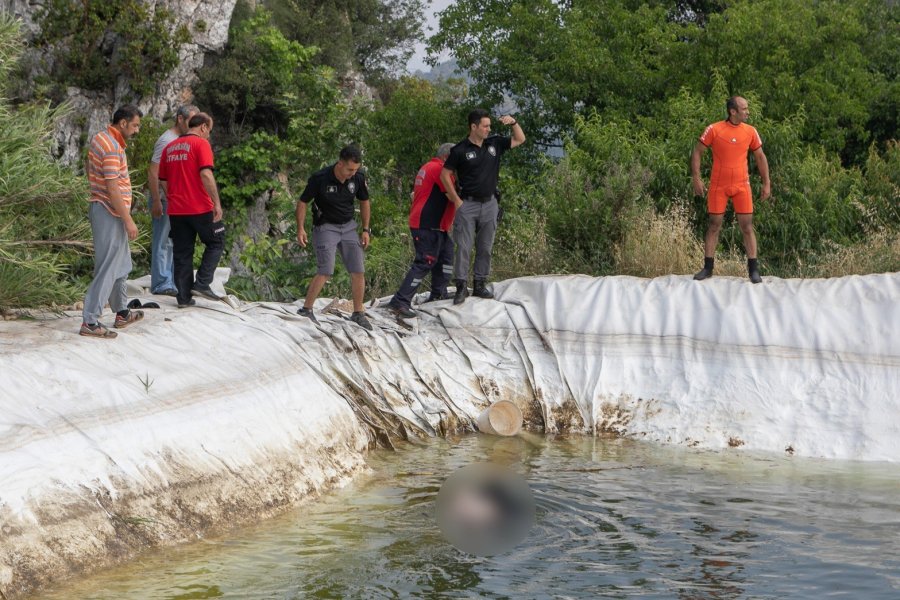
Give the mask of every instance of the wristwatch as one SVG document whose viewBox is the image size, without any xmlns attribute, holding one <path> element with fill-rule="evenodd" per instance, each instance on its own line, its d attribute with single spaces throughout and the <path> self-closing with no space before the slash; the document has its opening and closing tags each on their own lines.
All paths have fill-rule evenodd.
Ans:
<svg viewBox="0 0 900 600">
<path fill-rule="evenodd" d="M 362 231 L 371 235 L 372 231 L 371 228 L 363 228 Z"/>
</svg>

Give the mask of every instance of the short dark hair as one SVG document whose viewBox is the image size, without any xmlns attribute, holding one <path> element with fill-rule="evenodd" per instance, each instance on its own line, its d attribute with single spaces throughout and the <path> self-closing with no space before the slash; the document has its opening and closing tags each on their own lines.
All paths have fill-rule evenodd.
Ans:
<svg viewBox="0 0 900 600">
<path fill-rule="evenodd" d="M 737 100 L 740 96 L 730 96 L 726 101 L 726 117 L 730 117 L 731 110 L 735 110 L 735 111 L 739 110 L 738 103 L 737 105 Z"/>
<path fill-rule="evenodd" d="M 198 127 L 204 125 L 212 125 L 212 118 L 206 113 L 202 112 L 198 112 L 189 119 L 188 124 L 188 128 L 193 128 Z"/>
<path fill-rule="evenodd" d="M 341 149 L 339 155 L 339 159 L 345 162 L 352 162 L 358 164 L 362 163 L 362 156 L 361 151 L 356 145 L 348 145 Z"/>
<path fill-rule="evenodd" d="M 143 117 L 142 111 L 135 106 L 130 104 L 126 104 L 118 108 L 114 113 L 112 117 L 111 123 L 115 124 L 120 122 L 123 119 L 129 122 L 133 120 L 136 117 Z"/>
<path fill-rule="evenodd" d="M 480 108 L 476 108 L 471 111 L 468 115 L 468 124 L 470 128 L 472 124 L 476 125 L 480 125 L 482 118 L 490 118 L 490 113 L 486 109 Z"/>
</svg>

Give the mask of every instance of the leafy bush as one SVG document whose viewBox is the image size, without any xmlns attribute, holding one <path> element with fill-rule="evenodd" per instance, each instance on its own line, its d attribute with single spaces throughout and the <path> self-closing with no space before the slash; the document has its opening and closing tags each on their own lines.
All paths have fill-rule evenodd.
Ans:
<svg viewBox="0 0 900 600">
<path fill-rule="evenodd" d="M 190 33 L 184 25 L 174 27 L 174 14 L 164 6 L 157 6 L 151 14 L 147 4 L 138 0 L 106 0 L 102 2 L 84 2 L 76 0 L 49 0 L 37 14 L 36 19 L 42 30 L 36 42 L 47 49 L 47 66 L 58 87 L 54 92 L 55 97 L 64 98 L 66 85 L 73 85 L 88 90 L 111 91 L 121 76 L 139 97 L 152 94 L 157 84 L 179 63 L 179 47 L 190 40 Z"/>
</svg>

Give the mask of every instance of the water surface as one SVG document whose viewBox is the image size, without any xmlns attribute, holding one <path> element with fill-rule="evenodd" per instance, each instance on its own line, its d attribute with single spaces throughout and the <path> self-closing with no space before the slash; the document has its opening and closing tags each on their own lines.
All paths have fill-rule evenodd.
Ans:
<svg viewBox="0 0 900 600">
<path fill-rule="evenodd" d="M 575 436 L 500 438 L 474 435 L 405 445 L 398 452 L 376 451 L 369 458 L 371 472 L 314 503 L 258 525 L 183 547 L 155 551 L 140 560 L 41 597 L 53 599 L 350 598 L 716 598 L 836 598 L 897 599 L 900 590 L 900 465 L 824 461 L 730 451 L 712 452 L 663 447 L 634 441 Z M 505 463 L 525 476 L 537 500 L 537 521 L 528 538 L 512 551 L 492 558 L 463 555 L 444 541 L 434 521 L 434 501 L 444 477 L 463 466 L 484 459 Z"/>
</svg>

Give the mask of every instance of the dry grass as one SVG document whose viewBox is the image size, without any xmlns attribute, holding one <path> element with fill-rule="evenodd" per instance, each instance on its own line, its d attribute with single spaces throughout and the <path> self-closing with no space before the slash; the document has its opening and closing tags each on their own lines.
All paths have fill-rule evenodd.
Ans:
<svg viewBox="0 0 900 600">
<path fill-rule="evenodd" d="M 826 255 L 811 268 L 811 275 L 817 277 L 836 277 L 900 271 L 900 231 L 893 231 L 886 229 L 882 229 L 869 234 L 865 240 L 851 246 L 837 247 Z"/>
<path fill-rule="evenodd" d="M 702 241 L 693 234 L 688 208 L 683 204 L 675 203 L 662 215 L 650 210 L 641 211 L 626 227 L 623 241 L 615 248 L 616 273 L 643 277 L 654 277 L 672 274 L 690 274 L 702 267 L 704 255 Z M 724 254 L 720 251 L 716 255 L 715 274 L 719 275 L 745 277 L 747 272 L 744 254 L 734 251 Z"/>
<path fill-rule="evenodd" d="M 532 223 L 523 223 L 518 215 L 505 216 L 498 226 L 492 258 L 492 278 L 498 280 L 530 275 L 566 272 L 569 270 L 560 261 L 547 232 L 546 219 L 538 216 Z"/>
</svg>

